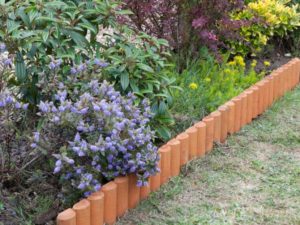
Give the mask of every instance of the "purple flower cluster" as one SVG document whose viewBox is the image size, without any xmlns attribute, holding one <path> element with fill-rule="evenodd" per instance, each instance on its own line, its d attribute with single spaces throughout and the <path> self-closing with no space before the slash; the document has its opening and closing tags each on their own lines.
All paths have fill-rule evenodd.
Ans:
<svg viewBox="0 0 300 225">
<path fill-rule="evenodd" d="M 55 96 L 55 101 L 51 102 L 45 102 L 41 101 L 39 105 L 40 114 L 47 122 L 44 127 L 44 130 L 34 134 L 34 142 L 38 145 L 45 139 L 49 144 L 49 133 L 57 127 L 61 130 L 65 130 L 69 134 L 73 135 L 64 137 L 64 145 L 67 147 L 59 154 L 55 154 L 56 162 L 54 172 L 62 174 L 65 179 L 71 182 L 74 187 L 82 191 L 87 195 L 94 191 L 99 190 L 104 181 L 108 181 L 118 176 L 134 173 L 139 177 L 137 185 L 145 185 L 149 177 L 158 171 L 157 166 L 158 160 L 157 147 L 153 145 L 154 133 L 148 125 L 152 116 L 148 100 L 143 100 L 141 108 L 135 106 L 134 103 L 136 98 L 132 93 L 124 97 L 105 81 L 99 85 L 98 80 L 92 80 L 79 91 L 73 91 L 67 90 L 63 84 L 59 84 L 59 90 Z M 61 135 L 56 138 L 61 140 Z M 55 140 L 50 141 L 55 143 Z"/>
<path fill-rule="evenodd" d="M 13 63 L 13 57 L 9 56 L 9 54 L 8 54 L 6 45 L 4 43 L 0 43 L 0 69 L 2 65 L 2 67 L 4 67 L 3 66 L 7 68 L 8 67 L 12 67 Z M 6 69 L 4 68 L 2 68 L 2 69 Z M 2 72 L 1 70 L 0 72 Z"/>
<path fill-rule="evenodd" d="M 97 58 L 93 60 L 88 60 L 85 62 L 75 66 L 71 67 L 70 72 L 73 75 L 75 75 L 86 71 L 91 68 L 94 70 L 95 69 L 104 68 L 110 65 L 106 62 Z"/>
<path fill-rule="evenodd" d="M 4 52 L 6 49 L 6 45 L 4 43 L 0 43 L 0 53 Z"/>
<path fill-rule="evenodd" d="M 62 60 L 60 59 L 56 60 L 51 60 L 50 64 L 49 65 L 50 70 L 54 70 L 58 69 L 61 65 L 62 64 Z"/>
<path fill-rule="evenodd" d="M 9 108 L 13 110 L 27 110 L 29 105 L 28 103 L 25 104 L 18 101 L 16 99 L 11 93 L 7 91 L 2 91 L 4 92 L 0 92 L 0 111 L 3 111 L 4 108 Z"/>
</svg>

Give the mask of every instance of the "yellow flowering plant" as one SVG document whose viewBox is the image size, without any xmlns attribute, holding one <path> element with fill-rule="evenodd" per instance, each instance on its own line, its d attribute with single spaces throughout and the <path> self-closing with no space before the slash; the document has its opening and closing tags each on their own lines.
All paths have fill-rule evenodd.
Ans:
<svg viewBox="0 0 300 225">
<path fill-rule="evenodd" d="M 239 30 L 243 40 L 236 42 L 231 42 L 230 44 L 233 50 L 233 53 L 239 53 L 243 55 L 250 53 L 254 54 L 261 51 L 267 44 L 271 37 L 276 36 L 283 37 L 289 32 L 294 30 L 300 26 L 300 15 L 298 12 L 298 4 L 289 4 L 291 0 L 259 0 L 255 1 L 251 1 L 242 11 L 232 13 L 230 17 L 234 20 L 242 20 L 253 21 L 250 25 L 244 26 Z"/>
<path fill-rule="evenodd" d="M 190 82 L 189 88 L 193 90 L 195 90 L 199 87 L 198 86 L 196 83 L 192 82 L 191 84 Z"/>
<path fill-rule="evenodd" d="M 193 62 L 182 72 L 178 78 L 179 86 L 183 89 L 183 93 L 179 91 L 174 93 L 174 103 L 172 111 L 176 118 L 179 117 L 185 118 L 186 110 L 189 109 L 189 118 L 183 123 L 188 124 L 201 118 L 217 108 L 217 107 L 238 94 L 248 87 L 259 80 L 265 73 L 256 73 L 254 64 L 248 68 L 243 57 L 241 56 L 236 56 L 232 59 L 229 58 L 229 54 L 223 56 L 222 64 L 211 58 L 207 59 L 208 56 L 199 59 Z"/>
<path fill-rule="evenodd" d="M 267 67 L 268 67 L 272 64 L 268 61 L 264 61 L 264 65 Z"/>
<path fill-rule="evenodd" d="M 257 60 L 253 60 L 251 64 L 251 67 L 254 68 L 257 66 Z"/>
</svg>

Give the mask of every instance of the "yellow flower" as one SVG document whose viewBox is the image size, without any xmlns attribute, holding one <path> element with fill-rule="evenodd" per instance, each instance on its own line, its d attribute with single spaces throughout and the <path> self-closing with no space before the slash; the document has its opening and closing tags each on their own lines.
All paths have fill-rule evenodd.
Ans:
<svg viewBox="0 0 300 225">
<path fill-rule="evenodd" d="M 211 79 L 207 77 L 206 79 L 205 77 L 205 80 L 206 82 L 210 82 L 211 80 Z"/>
<path fill-rule="evenodd" d="M 194 90 L 198 88 L 198 85 L 195 83 L 191 83 L 189 86 L 190 89 Z"/>
<path fill-rule="evenodd" d="M 244 60 L 242 56 L 235 56 L 234 58 L 234 62 L 235 61 L 238 63 L 245 61 Z"/>
<path fill-rule="evenodd" d="M 226 74 L 231 74 L 232 72 L 233 71 L 229 69 L 225 69 L 224 72 Z"/>
<path fill-rule="evenodd" d="M 268 67 L 272 64 L 268 61 L 264 61 L 264 65 L 267 67 Z"/>
<path fill-rule="evenodd" d="M 252 66 L 253 68 L 257 66 L 257 61 L 255 60 L 253 60 L 251 64 L 251 68 Z"/>
<path fill-rule="evenodd" d="M 245 63 L 243 57 L 241 56 L 236 56 L 235 55 L 234 60 L 238 66 L 239 64 L 240 66 L 245 67 Z"/>
<path fill-rule="evenodd" d="M 229 66 L 235 66 L 236 64 L 236 62 L 235 61 L 231 61 L 227 63 Z"/>
</svg>

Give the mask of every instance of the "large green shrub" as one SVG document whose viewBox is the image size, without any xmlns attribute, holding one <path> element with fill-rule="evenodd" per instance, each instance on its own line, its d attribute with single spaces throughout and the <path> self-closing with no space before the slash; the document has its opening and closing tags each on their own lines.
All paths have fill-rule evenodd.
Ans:
<svg viewBox="0 0 300 225">
<path fill-rule="evenodd" d="M 134 92 L 142 99 L 147 98 L 151 100 L 152 109 L 155 114 L 155 126 L 160 137 L 169 138 L 169 133 L 167 126 L 173 122 L 168 112 L 169 105 L 172 101 L 171 90 L 173 88 L 172 84 L 175 80 L 169 77 L 166 68 L 169 67 L 167 59 L 168 54 L 165 50 L 169 46 L 165 40 L 154 38 L 143 33 L 136 33 L 127 27 L 117 23 L 118 16 L 130 13 L 120 9 L 119 1 L 97 0 L 78 1 L 72 0 L 66 1 L 26 0 L 22 1 L 14 0 L 7 2 L 1 0 L 0 5 L 0 41 L 5 43 L 9 52 L 14 58 L 15 71 L 14 76 L 10 77 L 9 85 L 18 86 L 23 100 L 34 105 L 41 100 L 52 99 L 54 83 L 66 80 L 71 74 L 71 69 L 89 64 L 91 59 L 96 60 L 104 65 L 101 71 L 97 71 L 92 77 L 101 80 L 105 79 L 115 84 L 116 89 L 123 93 Z M 98 40 L 98 32 L 102 33 L 102 39 Z M 80 85 L 80 80 L 75 85 Z M 53 73 L 53 69 L 58 70 Z"/>
</svg>

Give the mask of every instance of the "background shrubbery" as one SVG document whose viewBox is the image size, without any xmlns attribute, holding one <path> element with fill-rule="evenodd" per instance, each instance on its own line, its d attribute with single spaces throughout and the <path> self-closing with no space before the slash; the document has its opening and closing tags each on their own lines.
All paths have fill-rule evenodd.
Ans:
<svg viewBox="0 0 300 225">
<path fill-rule="evenodd" d="M 229 50 L 233 54 L 241 54 L 245 56 L 261 52 L 270 39 L 278 37 L 282 38 L 294 30 L 299 26 L 299 19 L 298 6 L 289 1 L 264 0 L 250 1 L 235 0 L 231 1 L 227 0 L 223 1 L 212 0 L 176 1 L 161 0 L 157 1 L 144 0 L 140 1 L 134 0 L 125 0 L 126 4 L 124 7 L 129 7 L 133 12 L 128 23 L 133 24 L 136 29 L 145 31 L 152 35 L 165 38 L 170 42 L 178 58 L 177 65 L 180 69 L 185 66 L 186 57 L 197 58 L 198 49 L 202 46 L 209 48 L 217 57 L 221 58 L 219 51 Z M 140 15 L 148 15 L 145 17 Z"/>
<path fill-rule="evenodd" d="M 250 23 L 247 21 L 240 21 L 230 20 L 230 13 L 243 7 L 243 1 L 239 0 L 230 1 L 228 0 L 221 1 L 215 0 L 175 0 L 177 1 L 163 0 L 154 1 L 148 0 L 124 0 L 125 3 L 124 8 L 129 7 L 133 13 L 127 23 L 138 29 L 158 37 L 167 39 L 176 54 L 177 60 L 177 66 L 181 69 L 185 64 L 186 57 L 195 57 L 200 46 L 205 46 L 211 50 L 215 55 L 219 57 L 219 50 L 226 47 L 224 40 L 239 40 L 240 36 L 238 30 L 242 25 Z"/>
<path fill-rule="evenodd" d="M 232 42 L 231 46 L 232 46 L 233 53 L 240 53 L 244 55 L 251 53 L 255 54 L 262 51 L 263 47 L 265 47 L 270 39 L 273 37 L 283 37 L 289 33 L 297 28 L 300 24 L 300 15 L 297 11 L 297 5 L 288 6 L 288 1 L 266 0 L 261 0 L 259 1 L 251 1 L 242 11 L 233 13 L 231 14 L 231 18 L 235 20 L 251 20 L 256 19 L 256 22 L 248 26 L 240 28 L 240 34 L 243 39 L 242 42 Z"/>
</svg>

